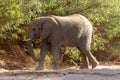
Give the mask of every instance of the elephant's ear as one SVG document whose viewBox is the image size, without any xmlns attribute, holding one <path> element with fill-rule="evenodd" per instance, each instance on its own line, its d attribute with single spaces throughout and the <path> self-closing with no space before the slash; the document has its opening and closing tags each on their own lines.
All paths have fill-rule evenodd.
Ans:
<svg viewBox="0 0 120 80">
<path fill-rule="evenodd" d="M 39 29 L 38 27 L 39 31 L 43 30 L 43 27 L 46 21 L 44 20 L 46 19 L 41 18 L 39 21 L 39 25 L 38 23 Z"/>
<path fill-rule="evenodd" d="M 46 21 L 44 21 L 46 20 L 42 21 L 41 25 L 39 26 L 41 26 L 41 30 L 43 30 L 43 27 Z"/>
<path fill-rule="evenodd" d="M 46 28 L 43 27 L 45 27 L 47 22 L 49 22 L 46 20 L 49 20 L 45 17 L 41 17 L 39 20 L 38 29 L 38 34 L 39 34 L 41 39 L 46 39 L 44 38 L 48 37 L 49 34 L 49 30 L 48 32 Z"/>
</svg>

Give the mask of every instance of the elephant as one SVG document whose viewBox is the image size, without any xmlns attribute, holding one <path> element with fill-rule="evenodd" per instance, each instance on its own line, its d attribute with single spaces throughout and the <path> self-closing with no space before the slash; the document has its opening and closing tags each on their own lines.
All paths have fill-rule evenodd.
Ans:
<svg viewBox="0 0 120 80">
<path fill-rule="evenodd" d="M 60 49 L 62 46 L 67 47 L 75 47 L 79 49 L 81 53 L 82 61 L 80 67 L 81 69 L 88 68 L 89 68 L 89 62 L 92 66 L 92 68 L 95 68 L 99 63 L 95 57 L 93 55 L 90 50 L 91 41 L 92 37 L 93 30 L 91 22 L 85 17 L 83 15 L 77 14 L 71 14 L 73 15 L 63 16 L 54 16 L 56 15 L 48 16 L 39 17 L 32 19 L 32 20 L 28 29 L 27 34 L 27 42 L 30 53 L 33 60 L 39 62 L 39 64 L 37 68 L 35 69 L 43 70 L 44 68 L 43 64 L 44 62 L 45 57 L 48 52 L 51 52 L 53 55 L 53 61 L 54 65 L 53 65 L 55 70 L 60 69 L 59 65 L 60 65 L 59 55 Z M 41 46 L 40 57 L 38 58 L 35 57 L 32 45 L 32 39 L 40 39 L 42 42 Z"/>
</svg>

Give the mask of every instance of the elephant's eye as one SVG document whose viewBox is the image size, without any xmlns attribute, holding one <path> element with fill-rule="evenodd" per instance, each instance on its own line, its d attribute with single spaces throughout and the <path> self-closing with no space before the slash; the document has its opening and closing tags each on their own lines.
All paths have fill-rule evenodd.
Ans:
<svg viewBox="0 0 120 80">
<path fill-rule="evenodd" d="M 37 31 L 35 30 L 37 29 L 33 28 L 33 32 Z"/>
</svg>

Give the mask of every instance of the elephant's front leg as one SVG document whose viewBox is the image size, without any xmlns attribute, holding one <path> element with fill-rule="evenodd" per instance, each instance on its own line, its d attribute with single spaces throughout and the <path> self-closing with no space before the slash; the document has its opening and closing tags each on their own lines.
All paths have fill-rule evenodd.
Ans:
<svg viewBox="0 0 120 80">
<path fill-rule="evenodd" d="M 44 64 L 44 60 L 46 55 L 50 50 L 50 45 L 45 41 L 43 41 L 41 46 L 41 50 L 40 54 L 39 63 L 38 67 L 35 69 L 39 70 L 43 70 L 44 69 L 44 65 L 42 64 Z"/>
<path fill-rule="evenodd" d="M 60 47 L 56 46 L 54 46 L 53 48 L 52 46 L 53 59 L 54 64 L 53 67 L 54 70 L 58 70 L 60 67 L 59 68 L 60 64 L 60 58 L 59 60 L 60 56 L 59 58 Z"/>
</svg>

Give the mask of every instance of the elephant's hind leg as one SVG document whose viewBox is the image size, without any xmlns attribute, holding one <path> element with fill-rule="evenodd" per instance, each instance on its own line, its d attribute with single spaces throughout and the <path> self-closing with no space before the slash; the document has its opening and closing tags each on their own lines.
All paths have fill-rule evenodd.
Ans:
<svg viewBox="0 0 120 80">
<path fill-rule="evenodd" d="M 82 62 L 80 66 L 80 69 L 88 69 L 89 68 L 89 64 L 88 57 L 83 53 L 82 52 L 79 47 L 78 48 L 81 52 L 80 56 L 82 57 Z"/>
<path fill-rule="evenodd" d="M 92 66 L 92 68 L 95 68 L 99 63 L 96 59 L 92 54 L 88 48 L 85 47 L 87 46 L 84 46 L 80 47 L 81 52 L 84 54 L 83 59 L 84 60 L 85 58 L 84 58 L 86 54 L 86 57 L 88 57 L 88 59 L 90 63 Z M 83 62 L 84 62 L 85 61 L 83 61 Z"/>
<path fill-rule="evenodd" d="M 89 68 L 89 64 L 88 57 L 83 53 L 81 53 L 82 59 L 82 64 L 80 65 L 80 69 L 88 69 Z"/>
</svg>

